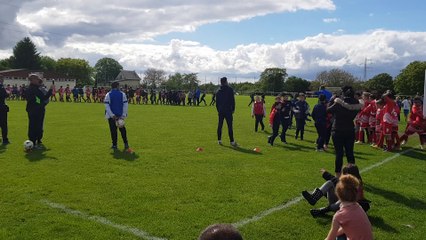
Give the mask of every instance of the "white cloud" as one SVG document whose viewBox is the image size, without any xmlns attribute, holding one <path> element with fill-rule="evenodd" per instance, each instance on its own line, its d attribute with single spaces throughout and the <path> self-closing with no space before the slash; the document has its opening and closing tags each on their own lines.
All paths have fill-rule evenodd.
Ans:
<svg viewBox="0 0 426 240">
<path fill-rule="evenodd" d="M 251 73 L 260 72 L 267 67 L 284 67 L 294 74 L 301 73 L 309 73 L 313 75 L 320 70 L 332 68 L 360 68 L 365 58 L 371 59 L 374 63 L 375 70 L 388 70 L 392 72 L 399 70 L 412 60 L 426 60 L 426 32 L 403 32 L 378 30 L 356 35 L 335 35 L 321 34 L 303 39 L 274 45 L 256 44 L 240 45 L 226 51 L 219 51 L 196 42 L 173 40 L 167 45 L 124 43 L 116 43 L 112 44 L 104 43 L 87 42 L 77 38 L 72 38 L 61 48 L 44 47 L 43 51 L 56 57 L 67 56 L 95 59 L 104 56 L 114 57 L 127 68 L 141 70 L 149 67 L 160 68 L 170 72 L 182 72 L 225 73 L 246 75 Z"/>
<path fill-rule="evenodd" d="M 222 21 L 239 21 L 268 14 L 301 10 L 314 10 L 319 9 L 334 10 L 335 6 L 332 0 L 238 0 L 233 1 L 219 0 L 214 1 L 208 0 L 147 0 L 143 1 L 123 0 L 118 2 L 114 0 L 80 0 L 76 1 L 54 0 L 34 0 L 24 4 L 18 14 L 17 21 L 30 30 L 39 34 L 50 32 L 58 33 L 68 36 L 79 34 L 84 36 L 101 37 L 104 41 L 117 42 L 117 35 L 126 41 L 148 40 L 156 36 L 172 32 L 190 32 L 202 25 Z"/>
<path fill-rule="evenodd" d="M 324 18 L 323 21 L 325 23 L 333 23 L 338 22 L 341 20 L 337 18 Z"/>
</svg>

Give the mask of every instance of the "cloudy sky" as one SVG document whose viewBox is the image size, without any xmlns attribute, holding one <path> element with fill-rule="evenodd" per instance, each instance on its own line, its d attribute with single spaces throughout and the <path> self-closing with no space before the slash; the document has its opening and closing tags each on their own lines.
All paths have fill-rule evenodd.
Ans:
<svg viewBox="0 0 426 240">
<path fill-rule="evenodd" d="M 209 81 L 223 75 L 239 81 L 256 79 L 265 67 L 285 67 L 291 75 L 314 79 L 319 71 L 335 68 L 342 68 L 363 79 L 364 63 L 368 58 L 368 78 L 383 71 L 395 75 L 412 60 L 426 60 L 426 30 L 424 18 L 426 11 L 426 0 L 401 1 L 397 0 L 183 0 L 72 0 L 0 0 L 0 58 L 9 57 L 17 40 L 30 35 L 41 53 L 56 58 L 67 57 L 86 58 L 93 66 L 99 58 L 106 56 L 115 58 L 127 69 L 142 73 L 146 68 L 153 67 L 172 72 L 198 72 L 201 79 Z"/>
</svg>

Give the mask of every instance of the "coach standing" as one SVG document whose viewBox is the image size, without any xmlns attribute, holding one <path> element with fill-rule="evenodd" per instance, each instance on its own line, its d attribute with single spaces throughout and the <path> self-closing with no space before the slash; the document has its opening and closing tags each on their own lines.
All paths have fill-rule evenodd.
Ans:
<svg viewBox="0 0 426 240">
<path fill-rule="evenodd" d="M 42 149 L 42 145 L 37 144 L 37 140 L 42 139 L 43 129 L 43 122 L 45 114 L 45 107 L 49 98 L 52 94 L 52 85 L 46 94 L 40 88 L 43 82 L 39 76 L 35 74 L 31 74 L 29 77 L 30 84 L 27 90 L 26 95 L 27 103 L 26 110 L 28 114 L 29 122 L 28 134 L 29 140 L 35 144 L 34 149 Z"/>
<path fill-rule="evenodd" d="M 224 120 L 226 120 L 228 128 L 228 132 L 231 144 L 233 147 L 237 147 L 237 144 L 234 139 L 233 132 L 233 114 L 235 110 L 235 101 L 234 92 L 232 88 L 228 84 L 227 77 L 220 78 L 221 85 L 220 89 L 216 92 L 216 106 L 218 113 L 219 118 L 217 131 L 218 139 L 218 143 L 222 146 L 222 129 Z"/>
<path fill-rule="evenodd" d="M 5 100 L 8 96 L 8 94 L 5 89 L 3 83 L 4 81 L 3 76 L 0 75 L 0 127 L 2 131 L 2 145 L 6 145 L 10 143 L 8 139 L 8 132 L 7 117 L 9 110 L 8 106 L 5 104 Z"/>
<path fill-rule="evenodd" d="M 128 103 L 127 98 L 125 93 L 119 90 L 119 82 L 113 82 L 111 86 L 111 91 L 107 93 L 104 100 L 106 111 L 105 116 L 109 123 L 110 132 L 112 141 L 112 149 L 117 150 L 117 140 L 118 136 L 117 131 L 117 120 L 126 118 L 128 114 Z M 126 128 L 123 126 L 119 128 L 124 144 L 126 151 L 129 147 L 127 136 Z"/>
</svg>

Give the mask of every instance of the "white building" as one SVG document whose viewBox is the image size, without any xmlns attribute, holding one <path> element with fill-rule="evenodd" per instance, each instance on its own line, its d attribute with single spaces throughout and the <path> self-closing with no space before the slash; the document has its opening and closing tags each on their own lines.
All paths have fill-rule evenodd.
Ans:
<svg viewBox="0 0 426 240">
<path fill-rule="evenodd" d="M 10 85 L 13 86 L 15 85 L 20 86 L 24 85 L 28 86 L 29 84 L 28 76 L 31 74 L 38 74 L 44 81 L 44 85 L 49 88 L 53 81 L 58 89 L 61 86 L 66 87 L 68 84 L 70 88 L 74 88 L 76 84 L 76 79 L 70 78 L 58 73 L 49 71 L 35 71 L 24 69 L 12 69 L 10 70 L 0 71 L 0 75 L 4 76 L 4 86 Z"/>
</svg>

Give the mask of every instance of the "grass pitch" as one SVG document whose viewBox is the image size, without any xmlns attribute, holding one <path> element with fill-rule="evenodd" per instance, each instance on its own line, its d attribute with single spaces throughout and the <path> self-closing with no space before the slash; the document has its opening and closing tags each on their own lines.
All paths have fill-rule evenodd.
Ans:
<svg viewBox="0 0 426 240">
<path fill-rule="evenodd" d="M 288 132 L 288 145 L 282 145 L 278 140 L 273 148 L 266 144 L 269 128 L 266 133 L 254 133 L 254 121 L 247 106 L 249 98 L 241 95 L 237 100 L 237 108 L 234 118 L 234 129 L 236 140 L 242 146 L 237 149 L 230 148 L 225 124 L 223 134 L 224 146 L 218 146 L 216 139 L 217 116 L 215 107 L 186 107 L 147 105 L 129 107 L 129 117 L 126 123 L 130 145 L 136 153 L 112 152 L 107 122 L 104 118 L 104 105 L 98 104 L 50 103 L 47 107 L 44 142 L 48 150 L 24 153 L 22 144 L 27 138 L 27 119 L 24 102 L 8 102 L 10 107 L 9 124 L 11 146 L 0 147 L 0 239 L 141 239 L 126 229 L 118 229 L 117 225 L 140 230 L 156 237 L 168 239 L 196 239 L 201 231 L 207 226 L 214 223 L 235 223 L 287 202 L 299 196 L 301 191 L 319 186 L 323 181 L 319 173 L 319 168 L 334 169 L 334 152 L 318 153 L 314 151 L 315 131 L 312 123 L 308 123 L 305 141 L 294 140 L 294 129 Z M 372 201 L 372 207 L 368 214 L 373 225 L 375 239 L 423 239 L 426 234 L 425 216 L 426 210 L 426 155 L 424 151 L 415 149 L 363 174 L 366 189 L 365 196 Z M 302 201 L 287 208 L 273 213 L 239 228 L 246 239 L 324 239 L 329 229 L 332 217 L 313 219 L 309 213 L 310 205 Z M 365 145 L 355 147 L 358 166 L 363 169 L 395 155 L 372 149 Z M 405 150 L 417 145 L 419 140 L 413 137 Z M 45 202 L 65 206 L 66 210 L 55 208 Z M 327 200 L 321 200 L 316 206 L 325 206 Z M 260 154 L 252 151 L 254 147 L 261 148 Z M 267 98 L 267 106 L 271 106 L 272 98 Z M 119 146 L 123 150 L 123 144 L 119 138 Z M 204 148 L 202 152 L 195 151 L 199 147 Z M 99 223 L 105 220 L 112 224 Z"/>
</svg>

